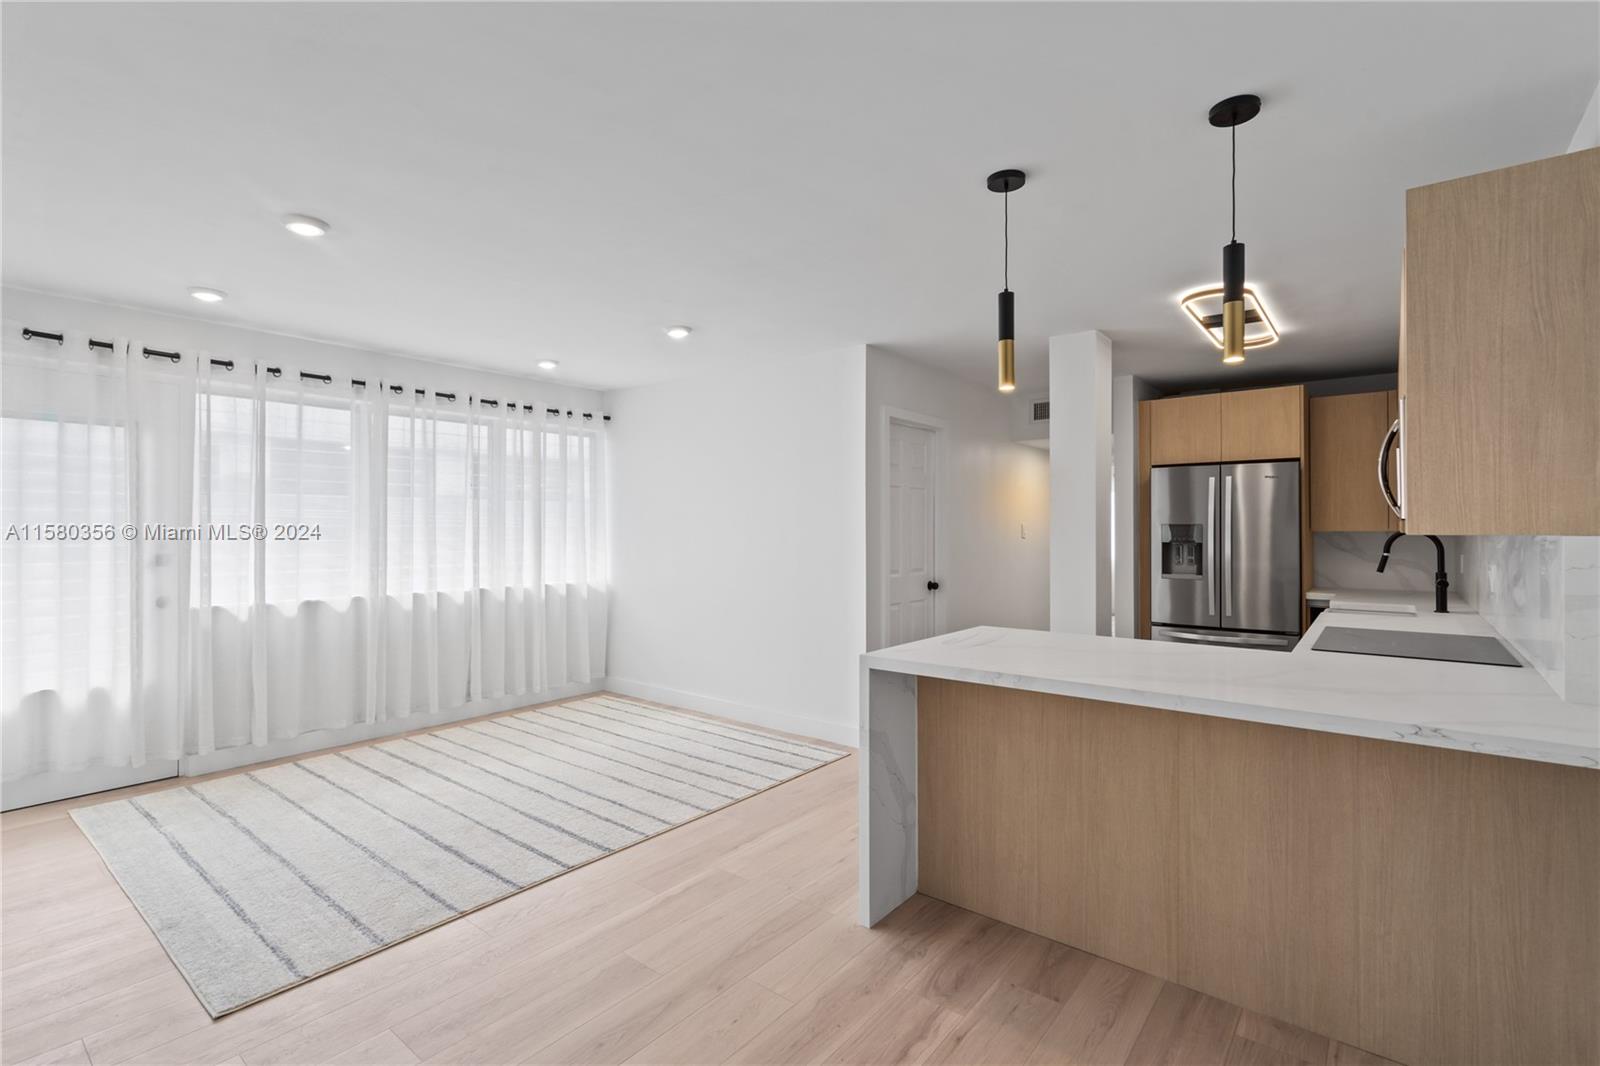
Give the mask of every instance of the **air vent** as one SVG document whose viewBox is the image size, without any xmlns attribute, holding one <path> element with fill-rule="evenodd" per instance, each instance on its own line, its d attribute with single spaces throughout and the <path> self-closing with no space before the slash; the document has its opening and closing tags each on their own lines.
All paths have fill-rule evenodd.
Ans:
<svg viewBox="0 0 1600 1066">
<path fill-rule="evenodd" d="M 1035 401 L 1032 405 L 1032 421 L 1036 422 L 1049 421 L 1049 410 L 1050 406 L 1049 401 Z"/>
</svg>

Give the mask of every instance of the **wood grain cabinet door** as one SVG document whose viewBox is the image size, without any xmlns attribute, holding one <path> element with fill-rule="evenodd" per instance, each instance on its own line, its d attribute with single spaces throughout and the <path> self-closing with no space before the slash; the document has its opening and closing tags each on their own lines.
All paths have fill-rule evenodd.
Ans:
<svg viewBox="0 0 1600 1066">
<path fill-rule="evenodd" d="M 1150 440 L 1152 465 L 1166 465 L 1221 462 L 1221 395 L 1212 394 L 1166 398 L 1150 402 L 1151 431 Z"/>
<path fill-rule="evenodd" d="M 1221 462 L 1281 460 L 1302 458 L 1305 398 L 1303 385 L 1277 388 L 1253 389 L 1221 394 L 1221 427 L 1220 442 Z"/>
<path fill-rule="evenodd" d="M 1377 391 L 1342 395 L 1314 397 L 1309 400 L 1309 461 L 1311 528 L 1316 532 L 1353 531 L 1389 531 L 1393 515 L 1379 490 L 1375 463 L 1381 442 L 1391 423 L 1389 392 Z"/>
<path fill-rule="evenodd" d="M 1407 191 L 1401 394 L 1403 400 L 1406 527 L 1419 533 L 1600 535 L 1600 152 L 1597 148 Z"/>
</svg>

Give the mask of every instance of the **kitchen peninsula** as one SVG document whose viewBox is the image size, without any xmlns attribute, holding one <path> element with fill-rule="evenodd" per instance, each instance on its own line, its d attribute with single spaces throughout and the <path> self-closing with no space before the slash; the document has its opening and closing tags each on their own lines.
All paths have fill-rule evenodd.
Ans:
<svg viewBox="0 0 1600 1066">
<path fill-rule="evenodd" d="M 1327 612 L 1290 654 L 982 627 L 869 653 L 862 658 L 861 922 L 871 926 L 918 891 L 1408 1063 L 1588 1062 L 1600 1059 L 1600 1024 L 1588 1008 L 1600 995 L 1600 722 L 1595 708 L 1563 702 L 1532 669 L 1353 655 L 1312 650 L 1328 624 L 1487 635 L 1487 623 L 1471 613 L 1406 617 Z"/>
</svg>

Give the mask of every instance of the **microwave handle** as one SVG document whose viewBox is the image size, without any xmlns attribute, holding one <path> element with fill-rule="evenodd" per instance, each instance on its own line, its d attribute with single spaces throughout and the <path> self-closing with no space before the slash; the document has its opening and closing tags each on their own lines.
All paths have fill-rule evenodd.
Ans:
<svg viewBox="0 0 1600 1066">
<path fill-rule="evenodd" d="M 1390 484 L 1388 472 L 1388 461 L 1390 453 L 1399 435 L 1401 427 L 1401 420 L 1397 418 L 1390 427 L 1383 439 L 1378 455 L 1377 468 L 1379 486 L 1387 505 L 1396 517 L 1403 518 L 1402 508 Z"/>
<path fill-rule="evenodd" d="M 1216 477 L 1211 475 L 1208 479 L 1208 516 L 1210 525 L 1206 535 L 1205 559 L 1206 584 L 1208 595 L 1208 616 L 1215 616 L 1217 611 L 1216 596 L 1217 576 L 1215 570 L 1216 542 L 1218 524 Z"/>
</svg>

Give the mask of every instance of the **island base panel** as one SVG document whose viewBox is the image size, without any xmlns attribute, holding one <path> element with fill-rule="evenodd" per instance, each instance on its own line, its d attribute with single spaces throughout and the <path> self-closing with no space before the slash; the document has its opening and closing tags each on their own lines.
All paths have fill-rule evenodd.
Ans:
<svg viewBox="0 0 1600 1066">
<path fill-rule="evenodd" d="M 1600 1014 L 1583 1008 L 1600 1000 L 1600 774 L 1593 770 L 923 677 L 917 680 L 916 826 L 919 891 L 1383 1055 L 1413 1063 L 1600 1062 Z"/>
</svg>

